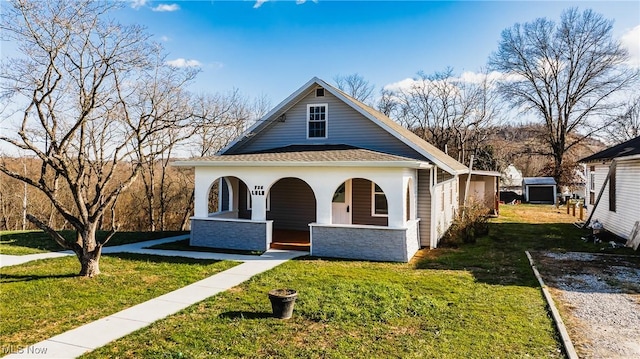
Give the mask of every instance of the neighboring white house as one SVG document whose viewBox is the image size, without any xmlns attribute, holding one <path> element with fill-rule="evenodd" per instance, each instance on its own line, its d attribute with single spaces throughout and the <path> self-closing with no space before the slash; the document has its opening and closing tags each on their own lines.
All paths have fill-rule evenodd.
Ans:
<svg viewBox="0 0 640 359">
<path fill-rule="evenodd" d="M 461 181 L 469 171 L 465 166 L 385 116 L 318 78 L 313 78 L 278 105 L 216 156 L 176 162 L 176 166 L 195 167 L 195 213 L 191 220 L 191 245 L 227 248 L 265 250 L 283 233 L 294 231 L 307 235 L 312 255 L 319 256 L 406 262 L 423 246 L 434 248 L 450 225 L 464 193 Z M 215 210 L 210 207 L 210 191 L 218 191 L 218 204 Z M 495 198 L 496 186 L 487 185 L 485 197 Z M 484 181 L 481 175 L 474 175 L 474 182 Z M 486 183 L 496 183 L 495 179 Z"/>
<path fill-rule="evenodd" d="M 522 195 L 522 183 L 523 179 L 522 172 L 516 168 L 513 164 L 510 164 L 502 171 L 500 179 L 500 191 L 510 191 Z"/>
<path fill-rule="evenodd" d="M 640 235 L 640 136 L 631 140 L 609 148 L 581 160 L 579 160 L 587 165 L 587 184 L 585 196 L 587 200 L 587 208 L 592 220 L 597 220 L 603 224 L 605 229 L 627 240 L 637 240 Z M 601 195 L 598 202 L 598 196 Z"/>
</svg>

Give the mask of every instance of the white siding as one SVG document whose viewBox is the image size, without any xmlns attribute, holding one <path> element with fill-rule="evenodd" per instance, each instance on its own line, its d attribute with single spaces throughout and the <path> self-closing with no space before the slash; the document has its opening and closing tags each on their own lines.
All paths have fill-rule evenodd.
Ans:
<svg viewBox="0 0 640 359">
<path fill-rule="evenodd" d="M 424 160 L 423 156 L 337 98 L 326 91 L 324 97 L 316 97 L 314 90 L 286 112 L 286 118 L 284 122 L 277 120 L 239 148 L 234 149 L 233 153 L 243 153 L 264 150 L 292 145 L 311 144 L 344 144 L 417 159 Z M 307 104 L 328 104 L 327 127 L 328 135 L 326 139 L 307 139 Z"/>
<path fill-rule="evenodd" d="M 605 229 L 627 240 L 636 221 L 640 221 L 640 160 L 618 162 L 616 170 L 616 212 L 609 211 L 609 184 L 606 186 L 602 196 L 593 216 L 592 221 L 597 219 L 604 225 Z M 609 161 L 608 163 L 595 165 L 595 194 L 596 198 L 603 184 L 609 169 Z M 589 206 L 589 211 L 593 210 L 593 206 Z M 590 178 L 589 173 L 586 178 Z"/>
</svg>

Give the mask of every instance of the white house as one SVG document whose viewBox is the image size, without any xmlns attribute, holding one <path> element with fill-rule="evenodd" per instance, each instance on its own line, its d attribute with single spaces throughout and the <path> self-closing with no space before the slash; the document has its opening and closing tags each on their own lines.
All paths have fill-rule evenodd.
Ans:
<svg viewBox="0 0 640 359">
<path fill-rule="evenodd" d="M 522 183 L 523 179 L 522 172 L 516 168 L 513 164 L 509 164 L 501 173 L 500 182 L 500 191 L 511 191 L 516 193 L 522 196 Z"/>
<path fill-rule="evenodd" d="M 295 235 L 305 240 L 312 255 L 318 256 L 407 262 L 421 246 L 434 248 L 450 225 L 461 199 L 461 182 L 469 172 L 465 166 L 385 116 L 318 78 L 313 78 L 278 105 L 216 156 L 176 162 L 176 166 L 195 167 L 195 212 L 191 220 L 191 245 L 240 249 L 267 250 L 273 243 L 287 241 L 282 237 Z M 210 203 L 210 191 L 217 191 L 218 204 Z M 498 191 L 495 186 L 486 186 L 489 193 Z"/>
<path fill-rule="evenodd" d="M 593 220 L 597 220 L 603 224 L 605 229 L 636 244 L 636 250 L 640 235 L 640 136 L 623 143 L 609 148 L 580 160 L 587 165 L 587 186 L 585 196 L 590 217 Z"/>
</svg>

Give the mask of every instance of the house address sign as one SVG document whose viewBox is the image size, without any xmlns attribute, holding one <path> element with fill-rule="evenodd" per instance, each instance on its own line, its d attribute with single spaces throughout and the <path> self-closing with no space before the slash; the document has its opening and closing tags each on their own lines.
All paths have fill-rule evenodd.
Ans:
<svg viewBox="0 0 640 359">
<path fill-rule="evenodd" d="M 254 186 L 254 190 L 251 191 L 251 195 L 264 196 L 265 192 L 264 190 L 264 186 Z"/>
</svg>

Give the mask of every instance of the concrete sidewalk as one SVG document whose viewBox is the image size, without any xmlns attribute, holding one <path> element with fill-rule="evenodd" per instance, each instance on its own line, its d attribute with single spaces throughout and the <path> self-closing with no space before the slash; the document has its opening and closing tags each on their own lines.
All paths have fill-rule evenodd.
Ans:
<svg viewBox="0 0 640 359">
<path fill-rule="evenodd" d="M 107 344 L 112 341 L 122 337 L 205 299 L 240 284 L 255 275 L 273 268 L 293 258 L 309 254 L 305 252 L 280 250 L 270 250 L 259 256 L 244 256 L 215 253 L 151 250 L 141 248 L 151 245 L 178 240 L 174 237 L 159 240 L 136 243 L 129 245 L 114 247 L 106 247 L 104 253 L 126 252 L 155 254 L 168 255 L 176 255 L 185 257 L 215 259 L 226 259 L 244 261 L 244 263 L 202 280 L 106 317 L 55 336 L 44 341 L 29 346 L 16 353 L 6 356 L 6 358 L 74 358 Z M 189 254 L 198 255 L 193 257 Z M 148 242 L 159 242 L 152 244 Z"/>
<path fill-rule="evenodd" d="M 198 259 L 224 260 L 239 261 L 250 261 L 258 259 L 260 257 L 255 255 L 244 255 L 208 252 L 196 252 L 169 250 L 147 249 L 149 247 L 160 244 L 177 241 L 189 238 L 189 234 L 185 235 L 133 243 L 123 245 L 103 247 L 102 254 L 119 253 L 131 253 L 157 255 L 165 256 L 184 257 Z M 75 254 L 71 251 L 61 251 L 59 252 L 52 252 L 24 255 L 6 255 L 0 254 L 0 267 L 4 267 L 22 264 L 36 260 L 61 257 Z"/>
<path fill-rule="evenodd" d="M 307 252 L 280 250 L 270 250 L 261 255 L 243 255 L 220 253 L 148 249 L 147 247 L 189 238 L 189 235 L 178 236 L 103 248 L 102 254 L 119 253 L 131 253 L 183 257 L 201 259 L 240 261 L 244 263 L 179 289 L 58 335 L 41 342 L 31 345 L 4 358 L 74 358 L 111 342 L 205 299 L 238 285 L 255 275 L 273 268 L 293 258 L 309 254 Z M 17 256 L 7 255 L 0 255 L 0 267 L 21 264 L 34 260 L 74 255 L 71 251 L 64 251 Z"/>
</svg>

